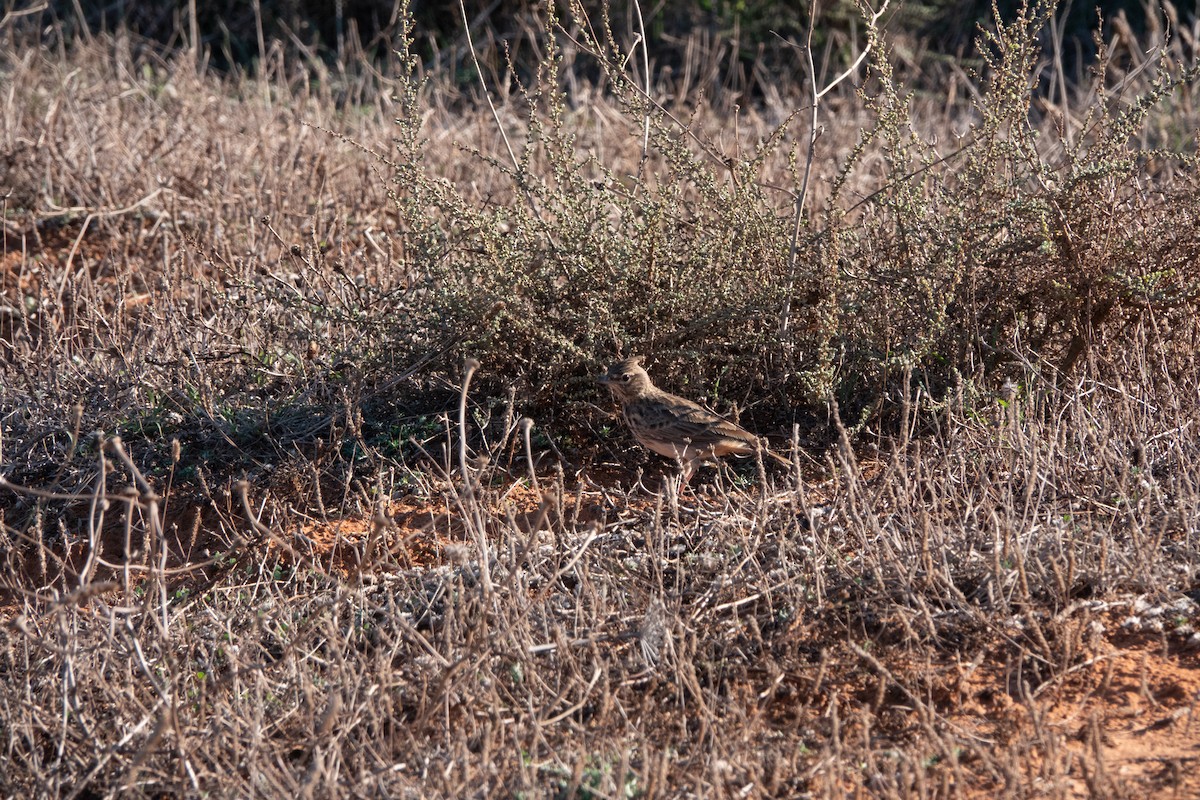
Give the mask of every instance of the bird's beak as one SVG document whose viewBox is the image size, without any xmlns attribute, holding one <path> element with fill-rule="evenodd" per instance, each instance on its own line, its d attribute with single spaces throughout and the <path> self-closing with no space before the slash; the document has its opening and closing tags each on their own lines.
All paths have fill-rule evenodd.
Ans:
<svg viewBox="0 0 1200 800">
<path fill-rule="evenodd" d="M 606 385 L 610 383 L 611 381 L 610 377 L 606 374 L 602 374 L 597 378 L 597 382 L 601 384 Z"/>
</svg>

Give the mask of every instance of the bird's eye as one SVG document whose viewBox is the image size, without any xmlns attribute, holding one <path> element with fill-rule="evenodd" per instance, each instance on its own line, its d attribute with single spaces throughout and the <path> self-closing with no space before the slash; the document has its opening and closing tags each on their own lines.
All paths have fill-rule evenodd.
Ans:
<svg viewBox="0 0 1200 800">
<path fill-rule="evenodd" d="M 632 374 L 628 373 L 624 373 L 626 374 L 622 374 L 620 378 L 621 382 L 628 383 L 632 378 Z"/>
</svg>

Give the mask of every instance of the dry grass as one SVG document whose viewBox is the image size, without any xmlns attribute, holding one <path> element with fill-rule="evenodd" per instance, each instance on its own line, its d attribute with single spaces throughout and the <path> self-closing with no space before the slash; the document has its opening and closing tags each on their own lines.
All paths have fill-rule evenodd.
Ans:
<svg viewBox="0 0 1200 800">
<path fill-rule="evenodd" d="M 56 49 L 19 41 L 4 49 L 0 151 L 5 211 L 0 273 L 0 719 L 4 796 L 1089 797 L 1200 793 L 1200 571 L 1200 371 L 1196 363 L 1196 74 L 1183 72 L 1197 33 L 1185 28 L 1143 64 L 1145 47 L 1112 46 L 1107 73 L 1071 94 L 1029 95 L 1034 14 L 997 40 L 992 71 L 906 96 L 887 70 L 887 40 L 876 41 L 864 91 L 843 87 L 822 99 L 811 178 L 803 179 L 811 120 L 799 85 L 735 113 L 722 97 L 647 104 L 614 55 L 588 63 L 600 86 L 565 78 L 607 40 L 569 19 L 539 83 L 473 107 L 439 76 L 370 78 L 368 69 L 316 76 L 277 65 L 268 78 L 219 78 L 180 53 L 159 58 L 118 37 Z M 663 385 L 743 413 L 797 468 L 725 467 L 683 498 L 670 488 L 671 466 L 635 451 L 590 376 L 618 351 L 651 350 Z M 468 388 L 459 367 L 472 354 L 483 360 Z"/>
</svg>

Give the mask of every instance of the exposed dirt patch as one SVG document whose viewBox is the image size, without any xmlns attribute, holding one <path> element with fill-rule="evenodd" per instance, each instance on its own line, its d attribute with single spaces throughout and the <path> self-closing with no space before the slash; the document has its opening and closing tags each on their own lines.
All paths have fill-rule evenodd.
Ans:
<svg viewBox="0 0 1200 800">
<path fill-rule="evenodd" d="M 463 521 L 460 490 L 447 491 L 437 499 L 406 497 L 395 500 L 382 510 L 382 515 L 373 519 L 360 516 L 314 521 L 303 526 L 297 549 L 329 565 L 332 570 L 344 573 L 357 570 L 362 559 L 369 557 L 364 548 L 373 548 L 374 557 L 383 557 L 385 553 L 403 567 L 429 567 L 458 559 L 462 546 L 471 544 L 471 524 Z M 605 517 L 605 505 L 598 493 L 579 488 L 576 492 L 554 491 L 552 478 L 546 477 L 543 487 L 535 488 L 527 483 L 516 483 L 498 493 L 493 490 L 488 491 L 487 513 L 481 519 L 487 525 L 510 523 L 527 534 L 544 529 L 551 520 L 560 522 L 568 516 L 573 524 L 595 524 Z M 370 542 L 374 534 L 380 539 L 377 547 Z M 646 498 L 640 505 L 650 504 Z"/>
<path fill-rule="evenodd" d="M 1086 762 L 1086 754 L 1096 756 L 1091 762 L 1105 765 L 1104 771 L 1072 780 L 1072 796 L 1088 797 L 1088 783 L 1131 796 L 1158 796 L 1167 790 L 1178 797 L 1200 797 L 1200 681 L 1200 649 L 1172 643 L 1153 635 L 1135 636 L 1119 634 L 1102 646 L 1103 652 L 1089 661 L 1089 666 L 1065 682 L 1062 690 L 1047 697 L 1044 706 L 1050 724 L 1063 732 L 1065 747 Z"/>
<path fill-rule="evenodd" d="M 1040 764 L 1042 776 L 1032 776 L 1046 796 L 1077 797 L 1200 797 L 1200 647 L 1185 629 L 1182 633 L 1132 633 L 1121 626 L 1128 621 L 1128 607 L 1143 602 L 1131 599 L 1093 616 L 1084 611 L 1093 633 L 1085 651 L 1080 653 L 1071 667 L 1032 686 L 1018 663 L 943 664 L 941 708 L 947 722 L 998 744 L 998 754 L 1011 746 L 1024 752 L 1027 770 Z M 994 653 L 1004 653 L 1003 643 L 997 641 Z"/>
</svg>

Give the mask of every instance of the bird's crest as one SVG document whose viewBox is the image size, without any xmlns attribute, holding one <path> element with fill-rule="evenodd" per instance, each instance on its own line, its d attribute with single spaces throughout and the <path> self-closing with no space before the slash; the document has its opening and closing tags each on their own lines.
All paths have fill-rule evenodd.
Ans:
<svg viewBox="0 0 1200 800">
<path fill-rule="evenodd" d="M 609 368 L 610 374 L 617 374 L 628 371 L 641 366 L 643 357 L 639 355 L 634 355 L 613 363 Z"/>
</svg>

